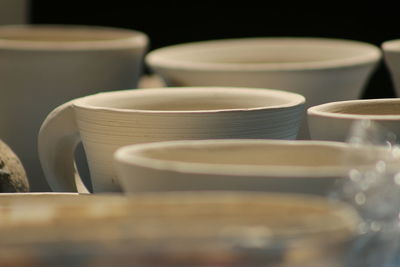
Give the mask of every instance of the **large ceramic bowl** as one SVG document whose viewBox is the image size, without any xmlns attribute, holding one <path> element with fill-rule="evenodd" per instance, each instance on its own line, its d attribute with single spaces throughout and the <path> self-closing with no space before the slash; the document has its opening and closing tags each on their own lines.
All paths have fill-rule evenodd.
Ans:
<svg viewBox="0 0 400 267">
<path fill-rule="evenodd" d="M 385 151 L 372 148 L 357 148 L 338 142 L 251 140 L 210 140 L 163 142 L 122 147 L 115 153 L 115 162 L 120 182 L 125 192 L 132 193 L 151 191 L 202 190 L 218 190 L 292 192 L 325 195 L 334 190 L 335 183 L 348 176 L 348 171 L 353 168 L 367 168 L 385 156 Z"/>
<path fill-rule="evenodd" d="M 8 201 L 5 205 L 0 198 L 0 214 L 2 219 L 0 223 L 0 266 L 34 267 L 61 266 L 65 267 L 76 266 L 156 266 L 281 266 L 289 267 L 300 266 L 314 267 L 321 266 L 335 267 L 343 265 L 343 259 L 357 233 L 357 229 L 360 219 L 352 208 L 342 203 L 331 203 L 325 198 L 297 195 L 219 192 L 158 193 L 131 196 L 99 195 L 53 201 L 46 199 L 31 201 L 27 199 L 23 202 L 16 203 Z"/>
<path fill-rule="evenodd" d="M 269 37 L 271 38 L 250 38 L 215 40 L 175 45 L 154 50 L 147 54 L 146 59 L 147 65 L 163 78 L 168 86 L 237 86 L 280 89 L 299 93 L 306 97 L 308 107 L 328 102 L 360 98 L 363 89 L 376 65 L 381 58 L 381 52 L 379 48 L 371 44 L 349 40 L 321 38 Z M 300 135 L 300 139 L 308 139 L 307 126 L 305 122 Z"/>
</svg>

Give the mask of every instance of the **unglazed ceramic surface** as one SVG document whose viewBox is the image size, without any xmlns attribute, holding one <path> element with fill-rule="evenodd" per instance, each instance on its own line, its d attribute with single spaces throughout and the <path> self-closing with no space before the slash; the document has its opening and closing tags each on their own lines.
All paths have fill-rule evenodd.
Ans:
<svg viewBox="0 0 400 267">
<path fill-rule="evenodd" d="M 16 24 L 27 23 L 29 18 L 29 14 L 30 2 L 29 0 L 1 0 L 0 3 L 0 25 L 12 24 Z"/>
<path fill-rule="evenodd" d="M 381 47 L 383 51 L 384 55 L 384 59 L 387 66 L 391 75 L 391 78 L 395 86 L 395 91 L 398 98 L 400 95 L 400 40 L 396 39 L 398 40 L 390 40 L 382 43 Z"/>
<path fill-rule="evenodd" d="M 130 144 L 172 140 L 246 138 L 295 139 L 304 109 L 304 96 L 283 91 L 247 88 L 217 87 L 178 88 L 138 89 L 98 94 L 74 100 L 59 107 L 51 113 L 43 124 L 39 136 L 39 156 L 48 181 L 54 190 L 68 191 L 76 189 L 74 180 L 75 170 L 73 166 L 72 152 L 81 138 L 87 154 L 94 192 L 121 190 L 113 168 L 113 154 L 117 148 Z"/>
<path fill-rule="evenodd" d="M 49 187 L 43 177 L 37 154 L 37 135 L 41 124 L 49 112 L 59 105 L 72 99 L 100 91 L 120 89 L 135 88 L 142 70 L 142 58 L 147 47 L 148 39 L 144 33 L 130 30 L 90 26 L 44 25 L 15 25 L 11 26 L 0 26 L 0 90 L 2 94 L 0 98 L 0 137 L 5 140 L 21 159 L 31 183 L 32 191 L 48 191 Z"/>
<path fill-rule="evenodd" d="M 278 264 L 287 267 L 301 266 L 314 267 L 324 266 L 337 267 L 355 236 L 360 219 L 351 207 L 342 203 L 333 203 L 325 198 L 291 194 L 275 194 L 235 192 L 175 192 L 173 193 L 141 194 L 129 196 L 92 195 L 80 198 L 45 199 L 32 201 L 28 199 L 3 202 L 0 197 L 0 236 L 0 265 L 5 266 L 62 266 L 76 266 L 77 261 L 81 266 L 120 266 L 232 266 L 268 266 Z"/>
<path fill-rule="evenodd" d="M 371 99 L 357 100 L 339 101 L 315 106 L 308 109 L 308 118 L 311 138 L 317 140 L 346 141 L 350 136 L 352 127 L 357 120 L 369 120 L 378 124 L 385 131 L 393 132 L 398 137 L 400 137 L 400 99 L 396 98 L 390 98 L 388 99 Z"/>
<path fill-rule="evenodd" d="M 155 50 L 146 55 L 146 63 L 157 73 L 162 76 L 168 85 L 177 86 L 238 86 L 280 89 L 299 93 L 306 97 L 308 107 L 328 102 L 359 98 L 368 79 L 381 57 L 380 49 L 370 44 L 347 40 L 316 38 L 244 38 L 236 39 L 216 40 L 176 45 Z M 306 120 L 304 120 L 299 139 L 309 139 Z"/>
<path fill-rule="evenodd" d="M 301 193 L 324 195 L 333 192 L 335 183 L 340 179 L 346 179 L 349 169 L 356 167 L 367 168 L 374 165 L 386 151 L 376 150 L 373 157 L 365 155 L 370 150 L 357 148 L 337 142 L 295 141 L 275 140 L 209 140 L 161 142 L 150 144 L 139 144 L 123 147 L 117 150 L 115 157 L 116 166 L 121 184 L 126 193 L 190 190 L 240 190 Z"/>
</svg>

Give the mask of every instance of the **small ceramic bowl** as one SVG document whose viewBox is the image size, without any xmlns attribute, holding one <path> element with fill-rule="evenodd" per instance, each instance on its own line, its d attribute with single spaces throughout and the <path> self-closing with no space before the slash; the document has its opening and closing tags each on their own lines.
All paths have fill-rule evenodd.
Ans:
<svg viewBox="0 0 400 267">
<path fill-rule="evenodd" d="M 400 98 L 390 98 L 388 99 L 375 99 L 353 100 L 327 103 L 309 108 L 307 112 L 308 113 L 309 129 L 311 138 L 317 140 L 345 141 L 350 137 L 351 129 L 355 121 L 364 120 L 369 120 L 376 123 L 378 125 L 385 131 L 391 132 L 400 138 Z"/>
<path fill-rule="evenodd" d="M 384 151 L 375 151 L 378 153 L 367 153 L 373 157 L 366 156 L 366 148 L 356 148 L 343 143 L 337 142 L 259 140 L 232 139 L 230 140 L 209 140 L 162 142 L 150 144 L 132 145 L 121 148 L 115 153 L 115 164 L 123 190 L 128 193 L 152 191 L 203 190 L 217 190 L 291 192 L 325 195 L 333 190 L 336 182 L 347 177 L 349 169 L 353 167 L 367 167 L 375 163 Z"/>
</svg>

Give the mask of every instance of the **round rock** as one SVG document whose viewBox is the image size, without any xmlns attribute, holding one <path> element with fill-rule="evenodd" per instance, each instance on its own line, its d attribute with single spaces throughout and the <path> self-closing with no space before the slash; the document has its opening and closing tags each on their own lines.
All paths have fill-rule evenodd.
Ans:
<svg viewBox="0 0 400 267">
<path fill-rule="evenodd" d="M 29 184 L 24 167 L 16 154 L 11 150 L 9 146 L 5 144 L 1 139 L 0 142 L 0 193 L 5 192 L 29 192 Z"/>
</svg>

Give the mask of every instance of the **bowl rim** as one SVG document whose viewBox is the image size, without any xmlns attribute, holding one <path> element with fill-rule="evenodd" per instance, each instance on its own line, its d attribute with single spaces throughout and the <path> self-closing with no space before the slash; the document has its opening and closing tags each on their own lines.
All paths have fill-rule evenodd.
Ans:
<svg viewBox="0 0 400 267">
<path fill-rule="evenodd" d="M 234 145 L 262 145 L 269 146 L 274 145 L 292 147 L 321 147 L 337 149 L 343 151 L 347 150 L 372 149 L 381 149 L 382 153 L 385 152 L 384 148 L 370 147 L 366 148 L 356 147 L 342 142 L 330 141 L 300 140 L 279 140 L 257 139 L 209 139 L 207 140 L 190 140 L 164 141 L 153 143 L 134 144 L 121 147 L 114 152 L 114 161 L 117 166 L 121 164 L 127 166 L 136 166 L 144 168 L 181 173 L 222 175 L 237 176 L 246 176 L 249 178 L 265 178 L 271 177 L 296 179 L 300 178 L 315 179 L 319 179 L 347 177 L 348 173 L 350 167 L 344 164 L 337 166 L 290 166 L 289 169 L 287 165 L 281 166 L 259 166 L 242 164 L 238 165 L 230 164 L 220 164 L 183 162 L 171 160 L 153 159 L 140 155 L 140 152 L 153 149 L 164 149 L 170 147 L 200 147 L 204 145 L 212 146 L 219 145 L 225 146 Z M 361 169 L 372 165 L 369 164 L 355 166 Z"/>
<path fill-rule="evenodd" d="M 106 92 L 98 93 L 73 100 L 72 103 L 75 107 L 90 110 L 121 113 L 166 114 L 205 114 L 216 113 L 241 112 L 245 112 L 271 110 L 290 108 L 304 105 L 306 101 L 305 97 L 297 93 L 274 89 L 237 87 L 229 87 L 219 86 L 221 87 L 209 86 L 196 87 L 171 87 L 134 89 Z M 223 93 L 233 91 L 240 93 L 252 95 L 254 97 L 261 95 L 266 97 L 270 96 L 277 97 L 286 101 L 285 103 L 255 107 L 226 108 L 216 109 L 182 110 L 171 110 L 143 109 L 108 107 L 99 105 L 91 104 L 92 101 L 102 99 L 117 101 L 120 97 L 133 97 L 136 95 L 151 95 L 159 97 L 166 94 L 178 93 L 182 92 L 191 97 L 194 93 L 198 92 L 202 94 L 219 93 Z"/>
<path fill-rule="evenodd" d="M 244 72 L 267 71 L 285 71 L 331 69 L 363 65 L 375 63 L 379 61 L 382 57 L 381 49 L 373 44 L 360 41 L 346 39 L 315 37 L 247 37 L 243 38 L 222 39 L 214 40 L 209 40 L 177 44 L 163 47 L 152 50 L 145 57 L 146 64 L 157 71 L 157 69 L 168 69 L 200 71 L 227 71 Z M 315 61 L 301 62 L 269 63 L 252 63 L 245 64 L 205 62 L 178 60 L 165 58 L 165 54 L 176 51 L 180 49 L 195 48 L 210 46 L 220 46 L 226 44 L 235 44 L 243 42 L 253 43 L 260 42 L 279 42 L 277 41 L 292 43 L 294 48 L 297 43 L 305 42 L 324 43 L 331 45 L 340 44 L 363 48 L 366 52 L 361 55 L 337 59 Z"/>
<path fill-rule="evenodd" d="M 89 25 L 45 24 L 17 24 L 13 25 L 0 25 L 0 49 L 5 50 L 36 51 L 77 51 L 98 50 L 133 49 L 141 49 L 147 47 L 149 42 L 149 38 L 146 33 L 132 29 L 102 26 Z M 89 40 L 91 39 L 70 41 L 65 40 L 61 41 L 49 40 L 30 40 L 6 38 L 2 37 L 1 34 L 22 34 L 19 36 L 26 36 L 26 34 L 37 34 L 38 32 L 47 34 L 52 37 L 55 33 L 59 35 L 63 33 L 90 36 L 94 34 L 98 34 L 104 36 L 111 36 L 107 38 L 105 37 L 99 39 Z"/>
<path fill-rule="evenodd" d="M 379 99 L 365 99 L 351 100 L 339 101 L 331 102 L 314 106 L 307 109 L 307 116 L 314 116 L 331 118 L 353 120 L 363 120 L 363 119 L 379 121 L 395 121 L 400 120 L 400 113 L 397 115 L 383 115 L 373 114 L 375 115 L 367 114 L 362 114 L 340 113 L 327 110 L 328 109 L 334 107 L 358 105 L 369 104 L 374 104 L 397 103 L 400 105 L 400 98 L 381 98 Z"/>
<path fill-rule="evenodd" d="M 388 40 L 381 43 L 381 48 L 382 48 L 384 52 L 400 52 L 400 39 L 391 39 L 393 40 Z"/>
</svg>

